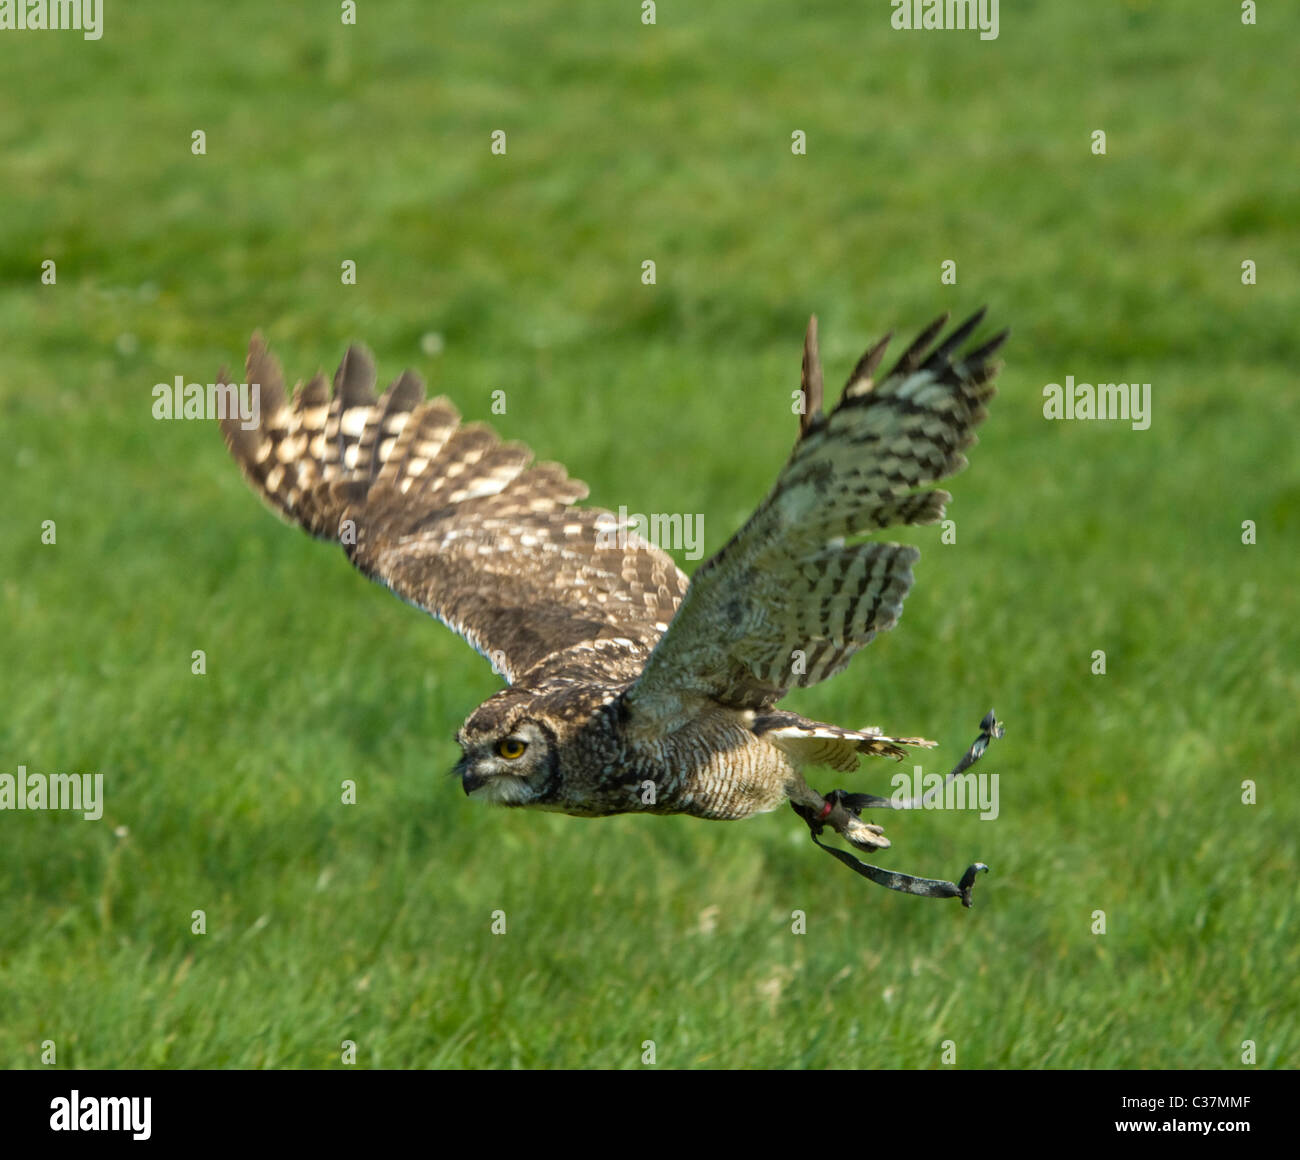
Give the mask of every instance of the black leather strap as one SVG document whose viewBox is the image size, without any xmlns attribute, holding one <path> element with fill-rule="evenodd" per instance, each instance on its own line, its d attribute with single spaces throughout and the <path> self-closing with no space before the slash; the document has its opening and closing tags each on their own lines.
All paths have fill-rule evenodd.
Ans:
<svg viewBox="0 0 1300 1160">
<path fill-rule="evenodd" d="M 889 889 L 925 897 L 944 898 L 959 897 L 966 908 L 973 906 L 971 895 L 975 879 L 979 871 L 988 872 L 989 866 L 977 862 L 968 867 L 958 884 L 950 881 L 915 877 L 864 863 L 846 851 L 825 844 L 818 839 L 825 826 L 825 819 L 806 807 L 795 806 L 795 811 L 809 826 L 812 839 L 819 848 L 826 851 L 861 876 Z M 966 770 L 981 758 L 992 740 L 1004 737 L 1004 729 L 991 709 L 982 720 L 980 734 L 948 776 L 948 781 Z M 856 816 L 863 808 L 915 808 L 921 804 L 918 800 L 896 807 L 890 799 L 867 794 L 853 794 L 837 790 L 825 799 L 835 807 L 842 807 Z"/>
</svg>

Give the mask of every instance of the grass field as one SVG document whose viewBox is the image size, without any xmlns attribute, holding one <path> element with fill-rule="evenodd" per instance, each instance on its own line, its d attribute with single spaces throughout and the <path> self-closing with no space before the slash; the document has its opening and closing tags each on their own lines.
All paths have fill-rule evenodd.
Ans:
<svg viewBox="0 0 1300 1160">
<path fill-rule="evenodd" d="M 1004 4 L 996 41 L 965 32 L 896 33 L 885 2 L 662 4 L 650 28 L 635 4 L 365 4 L 353 29 L 330 3 L 112 4 L 102 35 L 0 32 L 0 394 L 4 439 L 0 770 L 102 772 L 105 817 L 0 812 L 0 1064 L 36 1068 L 53 1040 L 57 1067 L 336 1067 L 348 1039 L 362 1067 L 639 1067 L 649 1039 L 659 1067 L 940 1068 L 950 1040 L 958 1067 L 1294 1068 L 1300 1060 L 1300 794 L 1297 391 L 1298 113 L 1291 62 L 1300 13 L 1277 3 L 1244 28 L 1236 4 Z M 790 407 L 807 315 L 818 312 L 830 394 L 871 339 L 988 303 L 992 328 L 1013 327 L 992 415 L 953 490 L 957 543 L 915 530 L 923 555 L 904 618 L 836 679 L 786 702 L 818 719 L 938 738 L 935 769 L 955 761 L 992 705 L 1008 728 L 980 768 L 1000 775 L 1000 817 L 937 811 L 887 817 L 889 867 L 944 878 L 986 860 L 973 911 L 878 890 L 819 854 L 789 810 L 726 826 L 682 818 L 581 819 L 479 807 L 450 778 L 456 726 L 498 681 L 462 641 L 354 573 L 340 551 L 278 524 L 252 497 L 211 423 L 154 421 L 152 386 L 240 367 L 250 331 L 262 327 L 292 376 L 332 367 L 353 338 L 370 344 L 387 379 L 409 364 L 463 411 L 567 465 L 604 508 L 704 514 L 706 556 L 719 548 L 768 489 L 797 431 Z M 1151 424 L 1045 421 L 1042 387 L 1067 377 L 1152 383 Z M 876 761 L 847 787 L 885 793 L 897 766 Z"/>
</svg>

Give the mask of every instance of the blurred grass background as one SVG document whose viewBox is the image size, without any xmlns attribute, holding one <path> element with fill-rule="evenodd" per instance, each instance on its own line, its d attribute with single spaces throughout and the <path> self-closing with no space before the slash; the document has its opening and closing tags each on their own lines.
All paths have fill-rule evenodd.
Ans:
<svg viewBox="0 0 1300 1160">
<path fill-rule="evenodd" d="M 364 4 L 350 29 L 333 3 L 112 4 L 98 43 L 71 33 L 0 33 L 0 401 L 7 501 L 1 512 L 0 770 L 103 772 L 106 817 L 0 813 L 0 1063 L 36 1067 L 47 1039 L 64 1067 L 332 1067 L 349 1038 L 365 1067 L 639 1066 L 645 1039 L 667 1067 L 938 1067 L 946 1039 L 963 1067 L 1235 1067 L 1253 1040 L 1259 1067 L 1295 1066 L 1300 1055 L 1297 918 L 1297 518 L 1297 105 L 1285 48 L 1300 31 L 1300 12 L 1275 4 L 1244 28 L 1236 4 L 1002 4 L 1000 35 L 892 32 L 885 2 L 661 4 L 650 28 L 636 3 Z M 334 366 L 350 339 L 371 344 L 387 379 L 409 364 L 462 409 L 586 478 L 600 507 L 704 514 L 706 555 L 718 549 L 768 489 L 797 430 L 790 408 L 807 315 L 819 313 L 829 394 L 871 339 L 983 304 L 1014 331 L 991 420 L 954 490 L 955 546 L 928 528 L 907 615 L 838 679 L 786 702 L 813 717 L 939 738 L 935 769 L 955 761 L 991 704 L 1009 727 L 981 768 L 1001 775 L 1001 817 L 932 812 L 888 817 L 890 867 L 947 878 L 978 857 L 992 864 L 972 911 L 877 890 L 823 857 L 788 811 L 730 825 L 648 817 L 592 821 L 471 806 L 450 779 L 456 727 L 497 681 L 465 644 L 353 572 L 341 553 L 280 525 L 253 499 L 210 423 L 153 421 L 153 384 L 239 368 L 250 331 L 263 327 L 291 377 Z M 1043 421 L 1041 388 L 1065 378 L 1152 382 L 1152 427 Z M 884 793 L 897 766 L 876 762 L 845 784 Z M 491 391 L 505 388 L 509 413 L 491 417 Z M 359 783 L 357 805 L 339 805 L 344 778 Z M 943 260 L 957 260 L 957 286 L 939 284 Z"/>
</svg>

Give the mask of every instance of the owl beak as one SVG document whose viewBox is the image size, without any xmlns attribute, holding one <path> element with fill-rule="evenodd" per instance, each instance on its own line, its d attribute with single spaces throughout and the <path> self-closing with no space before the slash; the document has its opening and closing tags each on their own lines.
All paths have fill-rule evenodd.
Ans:
<svg viewBox="0 0 1300 1160">
<path fill-rule="evenodd" d="M 452 775 L 460 778 L 464 791 L 467 796 L 471 795 L 485 784 L 486 778 L 472 773 L 469 767 L 469 759 L 466 755 L 451 771 Z"/>
</svg>

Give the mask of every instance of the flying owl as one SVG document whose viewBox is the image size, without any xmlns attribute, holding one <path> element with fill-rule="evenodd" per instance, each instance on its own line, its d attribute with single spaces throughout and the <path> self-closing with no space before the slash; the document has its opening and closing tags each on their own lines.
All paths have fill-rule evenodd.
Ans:
<svg viewBox="0 0 1300 1160">
<path fill-rule="evenodd" d="M 408 369 L 377 399 L 375 363 L 362 347 L 349 347 L 329 390 L 319 374 L 285 401 L 280 366 L 255 334 L 247 358 L 247 382 L 260 386 L 260 420 L 248 429 L 235 417 L 221 420 L 227 446 L 252 486 L 275 511 L 316 537 L 339 541 L 356 567 L 467 639 L 509 683 L 470 714 L 456 736 L 463 755 L 455 771 L 469 797 L 507 807 L 530 807 L 589 817 L 638 812 L 734 821 L 790 803 L 819 845 L 872 881 L 907 893 L 969 900 L 978 862 L 957 882 L 913 877 L 870 865 L 817 840 L 828 825 L 859 851 L 889 847 L 881 827 L 862 820 L 861 810 L 898 807 L 892 799 L 837 790 L 825 796 L 807 784 L 803 771 L 818 764 L 849 774 L 863 755 L 903 758 L 906 746 L 932 746 L 935 742 L 816 722 L 776 707 L 791 688 L 814 685 L 842 671 L 856 652 L 896 623 L 912 581 L 917 548 L 858 538 L 898 525 L 937 523 L 950 496 L 932 485 L 961 470 L 994 389 L 992 356 L 1007 334 L 957 354 L 983 317 L 982 310 L 936 344 L 947 314 L 928 327 L 879 381 L 875 376 L 890 336 L 871 347 L 853 369 L 838 405 L 824 414 L 815 316 L 805 336 L 798 441 L 769 494 L 741 529 L 688 579 L 668 555 L 606 510 L 574 507 L 589 491 L 556 463 L 534 463 L 528 446 L 499 439 L 484 423 L 464 423 L 445 397 L 426 402 L 423 382 Z M 990 711 L 976 741 L 950 777 L 972 764 L 1002 729 Z"/>
</svg>

